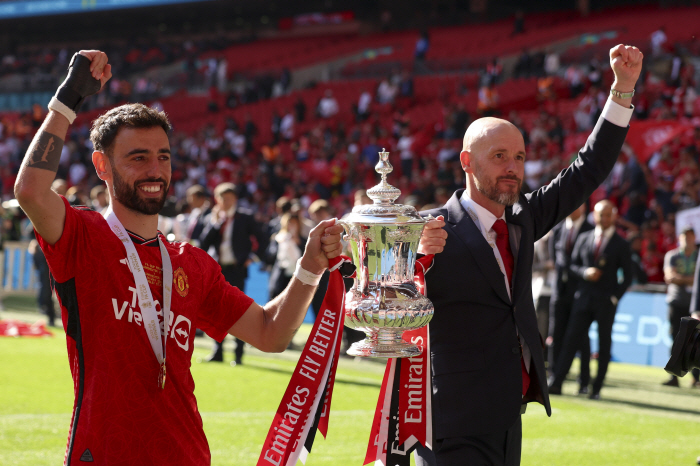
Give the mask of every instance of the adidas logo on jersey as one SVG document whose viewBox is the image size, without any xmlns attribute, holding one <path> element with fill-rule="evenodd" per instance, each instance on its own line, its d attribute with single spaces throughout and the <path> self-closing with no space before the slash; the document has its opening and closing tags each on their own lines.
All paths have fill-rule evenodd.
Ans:
<svg viewBox="0 0 700 466">
<path fill-rule="evenodd" d="M 92 455 L 89 449 L 86 449 L 81 456 L 80 459 L 81 462 L 94 462 L 93 456 Z"/>
</svg>

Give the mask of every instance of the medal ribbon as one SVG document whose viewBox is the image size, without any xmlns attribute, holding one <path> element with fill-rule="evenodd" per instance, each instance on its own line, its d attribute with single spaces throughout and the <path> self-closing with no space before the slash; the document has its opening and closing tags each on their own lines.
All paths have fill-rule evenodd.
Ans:
<svg viewBox="0 0 700 466">
<path fill-rule="evenodd" d="M 110 206 L 105 214 L 105 218 L 112 231 L 122 242 L 127 252 L 127 264 L 133 275 L 144 326 L 150 343 L 160 367 L 158 382 L 159 388 L 164 388 L 165 380 L 166 345 L 169 328 L 169 318 L 171 303 L 173 276 L 172 264 L 168 253 L 159 235 L 158 240 L 162 260 L 163 282 L 163 302 L 161 307 L 163 315 L 163 338 L 161 338 L 161 329 L 154 301 L 143 266 L 134 244 L 127 231 L 123 226 Z"/>
<path fill-rule="evenodd" d="M 422 350 L 421 354 L 412 358 L 390 358 L 387 363 L 371 430 L 364 465 L 375 461 L 375 466 L 410 466 L 410 454 L 419 443 L 432 449 L 431 364 L 428 325 L 418 329 L 403 332 L 403 340 L 415 344 Z M 432 264 L 435 255 L 426 255 L 417 260 L 414 281 L 420 293 L 425 295 L 425 274 Z"/>
<path fill-rule="evenodd" d="M 311 332 L 272 423 L 264 443 L 257 466 L 294 466 L 299 458 L 304 463 L 310 451 L 318 429 L 325 438 L 327 432 L 333 389 L 343 330 L 345 289 L 340 268 L 345 264 L 352 264 L 349 258 L 342 256 L 330 260 L 330 273 L 328 289 L 321 307 L 322 311 L 317 316 Z"/>
</svg>

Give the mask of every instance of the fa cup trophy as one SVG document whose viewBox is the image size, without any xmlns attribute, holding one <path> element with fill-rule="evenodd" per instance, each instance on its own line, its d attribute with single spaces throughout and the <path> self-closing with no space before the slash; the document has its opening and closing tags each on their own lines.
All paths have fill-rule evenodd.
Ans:
<svg viewBox="0 0 700 466">
<path fill-rule="evenodd" d="M 353 261 L 357 269 L 353 287 L 347 292 L 345 302 L 345 326 L 366 332 L 367 338 L 352 345 L 347 354 L 354 356 L 388 358 L 417 356 L 422 352 L 417 346 L 402 340 L 402 332 L 426 326 L 434 314 L 433 304 L 419 292 L 414 282 L 414 270 L 419 242 L 424 227 L 428 220 L 421 217 L 413 206 L 393 204 L 402 192 L 386 182 L 386 176 L 394 170 L 388 159 L 389 154 L 383 150 L 375 169 L 382 177 L 381 183 L 368 190 L 367 195 L 373 200 L 373 204 L 356 206 L 348 217 L 340 222 L 345 229 L 346 239 L 350 240 Z"/>
</svg>

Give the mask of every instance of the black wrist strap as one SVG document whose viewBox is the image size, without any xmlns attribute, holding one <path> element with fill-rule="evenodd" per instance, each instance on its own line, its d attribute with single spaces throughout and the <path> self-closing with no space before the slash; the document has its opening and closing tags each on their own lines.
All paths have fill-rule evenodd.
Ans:
<svg viewBox="0 0 700 466">
<path fill-rule="evenodd" d="M 101 87 L 101 81 L 92 77 L 90 70 L 91 60 L 77 52 L 72 58 L 69 68 L 68 75 L 63 83 L 59 88 L 56 94 L 56 99 L 77 113 L 85 98 L 98 92 Z"/>
</svg>

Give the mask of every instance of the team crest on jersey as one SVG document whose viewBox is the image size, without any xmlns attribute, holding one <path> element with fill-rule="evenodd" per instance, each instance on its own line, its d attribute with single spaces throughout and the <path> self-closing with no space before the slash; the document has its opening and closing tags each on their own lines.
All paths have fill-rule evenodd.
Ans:
<svg viewBox="0 0 700 466">
<path fill-rule="evenodd" d="M 186 297 L 189 291 L 188 278 L 184 271 L 182 267 L 180 267 L 173 273 L 174 286 L 178 293 L 182 297 Z"/>
</svg>

